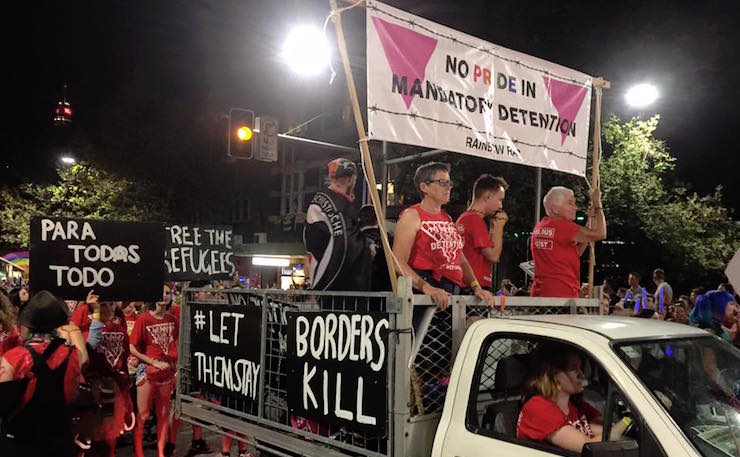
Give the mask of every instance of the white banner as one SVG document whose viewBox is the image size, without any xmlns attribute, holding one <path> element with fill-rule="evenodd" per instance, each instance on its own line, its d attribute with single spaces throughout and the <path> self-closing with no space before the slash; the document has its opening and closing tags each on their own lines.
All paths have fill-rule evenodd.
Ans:
<svg viewBox="0 0 740 457">
<path fill-rule="evenodd" d="M 557 170 L 581 176 L 585 175 L 590 115 L 592 77 L 574 70 L 492 44 L 375 1 L 367 0 L 367 61 L 369 138 L 442 149 L 492 159 Z"/>
</svg>

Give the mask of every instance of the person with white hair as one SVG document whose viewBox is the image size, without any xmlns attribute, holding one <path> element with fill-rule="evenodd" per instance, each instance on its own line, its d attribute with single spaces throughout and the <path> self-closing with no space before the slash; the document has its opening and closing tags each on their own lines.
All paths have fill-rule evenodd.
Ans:
<svg viewBox="0 0 740 457">
<path fill-rule="evenodd" d="M 593 189 L 591 193 L 591 205 L 588 212 L 595 225 L 590 228 L 581 226 L 575 223 L 576 213 L 576 203 L 573 191 L 567 187 L 555 186 L 548 191 L 543 200 L 546 216 L 535 225 L 530 242 L 534 266 L 534 277 L 530 296 L 557 297 L 578 297 L 580 289 L 580 257 L 589 243 L 606 239 L 606 223 L 599 189 Z"/>
</svg>

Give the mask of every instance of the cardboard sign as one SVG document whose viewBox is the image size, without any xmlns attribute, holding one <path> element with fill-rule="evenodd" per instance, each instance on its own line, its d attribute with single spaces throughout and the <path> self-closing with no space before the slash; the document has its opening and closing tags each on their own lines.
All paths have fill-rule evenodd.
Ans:
<svg viewBox="0 0 740 457">
<path fill-rule="evenodd" d="M 191 374 L 193 386 L 200 388 L 252 404 L 257 401 L 259 388 L 260 358 L 260 351 L 262 336 L 261 324 L 262 312 L 260 307 L 204 304 L 193 304 L 190 309 L 191 333 Z"/>
<path fill-rule="evenodd" d="M 50 217 L 38 217 L 31 220 L 30 281 L 32 292 L 47 290 L 64 300 L 84 300 L 91 289 L 102 300 L 135 300 L 150 301 L 161 300 L 164 280 L 164 261 L 165 233 L 163 224 L 90 220 Z"/>
<path fill-rule="evenodd" d="M 167 230 L 167 246 L 165 256 L 165 261 L 167 269 L 167 279 L 176 281 L 195 280 L 219 280 L 231 278 L 236 270 L 232 260 L 233 255 L 232 240 L 232 227 L 223 226 L 168 225 Z"/>
<path fill-rule="evenodd" d="M 381 435 L 385 432 L 387 416 L 387 381 L 388 333 L 389 323 L 387 314 L 376 313 L 306 312 L 288 312 L 287 360 L 288 374 L 288 404 L 291 414 L 325 423 L 341 426 L 349 429 Z"/>
</svg>

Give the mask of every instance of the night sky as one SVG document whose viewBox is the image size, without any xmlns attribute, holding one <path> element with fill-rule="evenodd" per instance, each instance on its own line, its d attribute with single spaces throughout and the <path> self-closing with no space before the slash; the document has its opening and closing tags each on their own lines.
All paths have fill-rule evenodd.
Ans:
<svg viewBox="0 0 740 457">
<path fill-rule="evenodd" d="M 328 1 L 135 1 L 24 2 L 20 10 L 6 13 L 3 31 L 6 52 L 2 118 L 0 126 L 0 177 L 5 184 L 29 178 L 59 153 L 47 139 L 57 133 L 50 127 L 53 108 L 62 95 L 62 84 L 69 84 L 67 94 L 75 111 L 75 128 L 97 139 L 132 138 L 126 129 L 140 118 L 114 123 L 119 104 L 132 99 L 147 107 L 140 120 L 151 124 L 162 116 L 162 136 L 176 136 L 189 129 L 188 114 L 195 122 L 205 116 L 216 117 L 234 105 L 285 116 L 296 97 L 301 97 L 306 117 L 310 117 L 346 91 L 342 77 L 328 87 L 328 78 L 298 82 L 277 59 L 277 52 L 291 24 L 322 23 L 329 9 Z M 727 205 L 740 209 L 740 194 L 734 180 L 740 169 L 740 156 L 735 138 L 738 129 L 740 20 L 735 2 L 624 1 L 620 2 L 527 2 L 388 0 L 389 4 L 491 42 L 611 80 L 613 88 L 605 94 L 603 116 L 662 115 L 658 135 L 678 159 L 678 176 L 703 193 L 722 183 Z M 345 14 L 356 80 L 364 79 L 364 12 L 358 8 Z M 630 110 L 622 100 L 628 85 L 649 81 L 657 86 L 662 96 L 655 105 L 640 113 Z M 129 145 L 132 160 L 146 161 L 134 143 Z M 334 30 L 330 27 L 329 35 L 334 42 Z"/>
</svg>

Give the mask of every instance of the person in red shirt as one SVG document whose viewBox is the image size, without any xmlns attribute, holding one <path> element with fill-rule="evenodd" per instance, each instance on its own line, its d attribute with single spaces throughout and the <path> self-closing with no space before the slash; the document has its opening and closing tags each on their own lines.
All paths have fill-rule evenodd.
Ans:
<svg viewBox="0 0 740 457">
<path fill-rule="evenodd" d="M 103 381 L 113 383 L 114 395 L 112 416 L 106 417 L 101 421 L 95 423 L 92 437 L 93 441 L 105 441 L 108 447 L 110 457 L 115 456 L 115 447 L 117 438 L 125 431 L 131 430 L 135 420 L 133 413 L 133 406 L 129 392 L 129 378 L 127 364 L 130 349 L 128 336 L 125 326 L 114 316 L 118 304 L 111 302 L 102 302 L 98 304 L 97 301 L 89 305 L 92 311 L 91 322 L 87 343 L 94 350 L 90 355 L 90 363 L 85 375 L 91 383 Z"/>
<path fill-rule="evenodd" d="M 457 227 L 464 240 L 463 252 L 481 286 L 489 291 L 492 287 L 492 266 L 499 261 L 503 243 L 503 230 L 508 217 L 502 209 L 508 183 L 501 177 L 495 177 L 488 174 L 483 174 L 475 182 L 473 188 L 473 200 L 469 208 L 457 220 Z M 485 221 L 485 217 L 492 217 L 490 232 Z"/>
<path fill-rule="evenodd" d="M 11 349 L 22 344 L 22 340 L 19 332 L 16 326 L 16 314 L 15 309 L 11 302 L 4 293 L 0 293 L 0 357 L 2 355 Z"/>
<path fill-rule="evenodd" d="M 534 277 L 530 296 L 557 297 L 565 297 L 578 298 L 580 291 L 580 257 L 589 243 L 606 239 L 606 224 L 599 189 L 592 189 L 591 196 L 590 219 L 595 222 L 593 228 L 583 227 L 575 223 L 576 211 L 575 197 L 572 190 L 564 187 L 557 186 L 550 189 L 544 197 L 543 202 L 547 216 L 537 223 L 533 230 L 530 242 L 534 266 Z"/>
<path fill-rule="evenodd" d="M 431 162 L 417 168 L 414 178 L 415 185 L 422 197 L 421 203 L 409 207 L 400 215 L 396 228 L 393 249 L 393 253 L 400 267 L 398 274 L 411 277 L 415 289 L 431 297 L 432 301 L 441 309 L 447 309 L 450 295 L 459 294 L 460 289 L 468 285 L 476 296 L 491 305 L 493 304 L 493 295 L 481 287 L 463 253 L 463 239 L 451 217 L 442 209 L 442 205 L 449 202 L 452 185 L 449 164 Z"/>
<path fill-rule="evenodd" d="M 577 350 L 563 344 L 550 343 L 539 349 L 536 357 L 538 364 L 534 377 L 525 385 L 524 403 L 518 419 L 517 428 L 517 438 L 549 443 L 569 451 L 581 452 L 584 443 L 601 441 L 603 430 L 603 416 L 598 410 L 577 396 L 583 392 L 584 375 L 581 369 L 583 356 Z M 629 418 L 612 425 L 611 436 L 615 439 L 623 434 L 630 422 Z"/>
<path fill-rule="evenodd" d="M 0 358 L 0 388 L 4 404 L 2 410 L 11 414 L 4 417 L 0 437 L 0 455 L 37 456 L 48 455 L 72 457 L 75 453 L 71 416 L 68 406 L 75 397 L 80 377 L 80 349 L 68 344 L 56 335 L 56 329 L 68 323 L 69 311 L 65 303 L 47 291 L 40 291 L 31 298 L 18 316 L 25 345 L 12 348 Z M 17 389 L 18 393 L 11 395 L 5 389 Z M 19 401 L 14 405 L 10 404 L 10 398 Z M 8 406 L 12 407 L 11 411 L 5 411 Z"/>
<path fill-rule="evenodd" d="M 81 331 L 84 339 L 86 340 L 88 336 L 92 320 L 91 316 L 93 312 L 93 304 L 97 304 L 98 297 L 92 289 L 88 294 L 84 302 L 78 302 L 71 316 L 69 321 L 77 326 Z"/>
<path fill-rule="evenodd" d="M 167 441 L 168 421 L 170 406 L 170 397 L 174 384 L 175 367 L 177 356 L 178 329 L 175 318 L 166 311 L 171 297 L 169 287 L 165 285 L 162 300 L 155 303 L 152 309 L 140 315 L 135 324 L 130 339 L 130 352 L 146 365 L 146 378 L 137 388 L 138 417 L 134 433 L 134 444 L 137 457 L 143 457 L 143 428 L 153 402 L 155 402 L 157 417 L 158 457 L 165 457 L 164 450 Z"/>
</svg>

